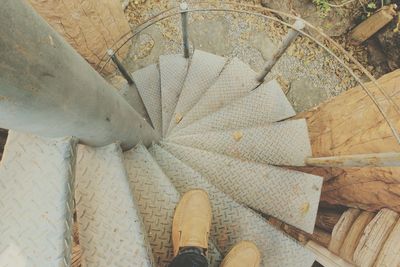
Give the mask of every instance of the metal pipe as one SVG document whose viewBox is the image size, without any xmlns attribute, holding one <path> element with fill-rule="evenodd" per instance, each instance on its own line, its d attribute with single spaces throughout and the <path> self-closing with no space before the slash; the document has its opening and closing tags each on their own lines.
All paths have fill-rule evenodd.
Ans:
<svg viewBox="0 0 400 267">
<path fill-rule="evenodd" d="M 180 5 L 181 18 L 182 32 L 183 43 L 184 55 L 185 58 L 189 58 L 189 46 L 188 27 L 188 5 L 186 2 L 182 2 Z"/>
<path fill-rule="evenodd" d="M 301 30 L 305 27 L 305 23 L 301 20 L 298 19 L 293 25 L 293 28 L 290 29 L 286 35 L 271 59 L 267 61 L 263 69 L 258 76 L 257 79 L 259 82 L 263 82 L 266 76 L 271 70 L 276 63 L 284 53 L 297 37 L 299 35 L 299 31 L 297 30 Z"/>
<path fill-rule="evenodd" d="M 134 82 L 131 75 L 126 69 L 120 61 L 117 56 L 112 49 L 108 49 L 107 52 L 109 56 L 110 56 L 112 60 L 116 65 L 118 69 L 122 75 L 127 81 L 130 85 L 134 83 Z"/>
<path fill-rule="evenodd" d="M 23 0 L 3 0 L 0 14 L 0 127 L 31 133 L 47 137 L 76 136 L 83 143 L 94 146 L 102 146 L 119 140 L 123 148 L 128 149 L 140 142 L 149 145 L 160 137 L 131 106 L 58 34 Z"/>
</svg>

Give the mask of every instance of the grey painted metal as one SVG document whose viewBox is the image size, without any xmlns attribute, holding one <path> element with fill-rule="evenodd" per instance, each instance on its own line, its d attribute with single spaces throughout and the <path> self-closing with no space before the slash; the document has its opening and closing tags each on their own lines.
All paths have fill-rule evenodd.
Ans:
<svg viewBox="0 0 400 267">
<path fill-rule="evenodd" d="M 191 135 L 172 137 L 167 140 L 175 143 L 204 150 L 210 151 L 245 160 L 274 165 L 299 166 L 304 166 L 306 158 L 311 157 L 312 153 L 308 133 L 307 125 L 304 119 L 273 123 L 269 125 L 258 127 L 215 132 L 206 132 Z"/>
<path fill-rule="evenodd" d="M 302 30 L 305 26 L 304 20 L 298 19 L 289 30 L 287 34 L 273 55 L 271 59 L 267 61 L 263 69 L 260 73 L 257 79 L 261 82 L 263 81 L 266 76 L 284 53 L 287 49 L 294 41 L 300 33 L 299 30 Z"/>
<path fill-rule="evenodd" d="M 149 114 L 152 124 L 157 132 L 161 135 L 162 129 L 162 115 L 161 98 L 161 94 L 160 75 L 159 70 L 156 64 L 153 64 L 146 67 L 136 71 L 132 75 L 133 79 L 136 86 L 142 98 L 146 108 Z"/>
<path fill-rule="evenodd" d="M 314 228 L 323 179 L 317 176 L 265 164 L 260 164 L 246 161 L 202 150 L 176 145 L 169 143 L 162 143 L 164 147 L 174 154 L 177 158 L 183 161 L 194 169 L 199 172 L 220 190 L 229 195 L 238 202 L 250 207 L 264 214 L 270 215 L 311 234 Z"/>
<path fill-rule="evenodd" d="M 73 198 L 74 183 L 75 149 L 76 140 L 72 138 L 47 139 L 27 134 L 10 131 L 8 137 L 0 169 L 0 266 L 71 266 L 72 234 Z"/>
<path fill-rule="evenodd" d="M 181 18 L 182 34 L 183 43 L 184 55 L 185 58 L 189 58 L 190 54 L 189 53 L 189 45 L 188 26 L 188 5 L 186 2 L 182 2 L 180 5 Z"/>
<path fill-rule="evenodd" d="M 182 55 L 164 55 L 159 58 L 161 85 L 161 93 L 162 115 L 162 120 L 163 136 L 166 136 L 167 132 L 169 126 L 178 101 L 180 95 L 182 90 L 183 83 L 187 74 L 189 60 L 184 58 Z"/>
<path fill-rule="evenodd" d="M 174 114 L 175 117 L 171 120 L 168 131 L 168 135 L 177 124 L 176 116 L 184 116 L 199 100 L 204 93 L 215 81 L 221 72 L 225 64 L 225 59 L 222 57 L 198 50 L 195 50 L 193 55 L 190 61 L 190 65 L 188 71 Z"/>
<path fill-rule="evenodd" d="M 12 129 L 48 137 L 76 136 L 85 144 L 99 146 L 120 140 L 124 148 L 129 148 L 141 141 L 147 145 L 160 137 L 144 120 L 85 60 L 74 51 L 72 47 L 41 18 L 25 0 L 4 0 L 0 12 L 0 127 Z"/>
<path fill-rule="evenodd" d="M 364 154 L 346 155 L 326 157 L 310 158 L 306 158 L 306 164 L 310 166 L 325 167 L 340 167 L 338 168 L 347 167 L 400 167 L 400 153 L 396 152 L 389 152 L 387 153 L 380 153 Z"/>
<path fill-rule="evenodd" d="M 274 267 L 289 266 L 310 267 L 315 260 L 315 256 L 295 241 L 270 225 L 266 220 L 251 210 L 238 203 L 208 182 L 203 176 L 173 156 L 169 152 L 156 145 L 149 148 L 159 164 L 174 184 L 178 191 L 182 194 L 190 190 L 199 188 L 208 192 L 212 208 L 212 224 L 211 237 L 216 240 L 218 246 L 225 255 L 237 242 L 244 240 L 249 240 L 255 242 L 260 250 L 262 255 L 263 264 L 260 266 L 269 266 Z"/>
<path fill-rule="evenodd" d="M 207 116 L 182 129 L 181 130 L 170 135 L 171 137 L 176 136 L 180 136 L 194 134 L 202 132 L 219 131 L 235 129 L 239 129 L 266 125 L 270 123 L 286 119 L 295 115 L 295 112 L 276 80 L 273 80 L 261 85 L 246 96 L 223 108 L 218 111 Z"/>
<path fill-rule="evenodd" d="M 110 57 L 115 64 L 122 75 L 127 81 L 129 85 L 134 83 L 131 75 L 126 69 L 120 61 L 117 56 L 112 49 L 109 49 L 107 52 Z"/>
<path fill-rule="evenodd" d="M 104 267 L 115 266 L 140 266 L 147 267 L 154 266 L 150 250 L 137 206 L 129 188 L 128 178 L 124 168 L 122 152 L 118 144 L 112 144 L 104 147 L 95 148 L 79 145 L 78 152 L 75 195 L 81 253 L 82 266 Z"/>
<path fill-rule="evenodd" d="M 126 168 L 129 178 L 130 187 L 137 203 L 146 228 L 148 237 L 152 248 L 156 266 L 168 266 L 173 257 L 172 238 L 171 240 L 173 215 L 175 208 L 181 197 L 167 176 L 163 172 L 144 146 L 139 146 L 124 153 L 125 163 Z M 211 261 L 214 266 L 218 266 L 220 258 L 219 252 L 215 249 L 210 249 Z"/>
<path fill-rule="evenodd" d="M 237 58 L 233 58 L 225 67 L 213 85 L 208 89 L 206 91 L 199 100 L 170 133 L 176 132 L 197 120 L 202 118 L 207 115 L 216 111 L 238 99 L 244 96 L 256 87 L 259 83 L 256 79 L 256 73 L 246 64 Z"/>
</svg>

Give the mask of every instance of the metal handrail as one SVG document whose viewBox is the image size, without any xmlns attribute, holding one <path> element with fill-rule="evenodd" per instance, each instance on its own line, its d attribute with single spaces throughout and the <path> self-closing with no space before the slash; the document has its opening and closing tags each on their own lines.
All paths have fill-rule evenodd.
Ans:
<svg viewBox="0 0 400 267">
<path fill-rule="evenodd" d="M 177 5 L 168 9 L 147 20 L 143 23 L 137 26 L 135 30 L 129 32 L 122 37 L 120 39 L 117 43 L 127 36 L 131 33 L 132 35 L 122 43 L 119 47 L 114 50 L 116 53 L 127 43 L 133 38 L 146 29 L 155 24 L 171 17 L 181 15 L 182 12 L 188 13 L 203 12 L 226 12 L 246 14 L 263 18 L 269 20 L 277 22 L 291 29 L 312 40 L 340 63 L 357 82 L 376 106 L 391 130 L 393 135 L 400 145 L 400 136 L 394 123 L 390 119 L 379 102 L 361 80 L 345 62 L 330 49 L 308 33 L 301 29 L 297 29 L 292 25 L 276 17 L 260 13 L 256 13 L 252 11 L 231 9 L 227 8 L 194 8 L 181 11 Z M 296 20 L 301 21 L 307 26 L 313 30 L 335 47 L 361 70 L 379 90 L 387 101 L 395 107 L 396 112 L 400 115 L 400 107 L 393 100 L 383 89 L 372 75 L 351 55 L 340 45 L 316 27 L 304 20 L 291 14 L 259 6 L 255 6 L 246 4 L 232 3 L 220 3 L 223 5 L 230 5 L 250 8 L 259 10 L 262 9 L 262 11 L 276 14 Z M 111 57 L 109 57 L 99 71 L 101 72 L 110 61 Z M 207 2 L 196 2 L 196 4 L 211 4 Z"/>
</svg>

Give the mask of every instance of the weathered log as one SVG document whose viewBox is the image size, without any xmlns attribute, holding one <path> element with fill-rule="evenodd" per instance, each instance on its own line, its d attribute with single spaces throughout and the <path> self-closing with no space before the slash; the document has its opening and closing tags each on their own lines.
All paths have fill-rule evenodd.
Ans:
<svg viewBox="0 0 400 267">
<path fill-rule="evenodd" d="M 316 226 L 321 229 L 331 233 L 334 228 L 334 227 L 338 222 L 342 214 L 343 213 L 334 210 L 326 209 L 319 209 L 317 215 L 316 222 Z"/>
<path fill-rule="evenodd" d="M 330 242 L 328 246 L 328 249 L 332 252 L 338 255 L 339 255 L 339 251 L 351 227 L 361 211 L 357 209 L 350 208 L 345 212 L 342 215 L 339 221 L 335 226 L 332 232 L 332 234 Z"/>
<path fill-rule="evenodd" d="M 350 262 L 353 262 L 353 255 L 356 248 L 364 231 L 365 228 L 375 216 L 375 213 L 371 212 L 364 211 L 362 212 L 361 212 L 352 225 L 346 236 L 344 241 L 340 249 L 339 254 L 340 257 Z"/>
<path fill-rule="evenodd" d="M 400 220 L 398 220 L 396 224 L 385 243 L 382 249 L 379 254 L 374 266 L 379 267 L 385 267 L 400 266 Z"/>
<path fill-rule="evenodd" d="M 360 86 L 357 86 L 307 112 L 299 114 L 294 118 L 306 118 L 308 125 L 313 154 L 313 157 L 324 157 L 346 155 L 375 153 L 400 152 L 400 147 L 392 133 L 390 128 L 376 107 Z M 322 189 L 321 200 L 334 205 L 344 205 L 372 211 L 377 211 L 386 207 L 400 212 L 400 167 L 379 167 L 345 168 L 299 167 L 297 170 L 323 176 L 325 181 Z M 399 108 L 400 104 L 400 70 L 397 70 L 381 77 L 378 81 L 381 87 Z M 400 116 L 394 104 L 386 99 L 377 87 L 372 82 L 365 85 L 377 99 L 391 121 L 395 122 L 395 126 L 400 130 Z"/>
<path fill-rule="evenodd" d="M 388 209 L 382 209 L 366 227 L 354 253 L 353 257 L 353 261 L 359 266 L 372 267 L 390 233 L 399 217 L 397 213 Z"/>
<path fill-rule="evenodd" d="M 40 15 L 59 33 L 66 39 L 69 44 L 73 47 L 94 67 L 98 65 L 102 58 L 113 45 L 120 46 L 127 40 L 124 35 L 130 32 L 130 27 L 124 14 L 119 0 L 79 0 L 57 1 L 29 0 L 31 4 Z M 125 57 L 129 49 L 129 45 L 125 45 L 119 52 L 120 57 Z M 115 68 L 109 63 L 104 70 L 105 75 L 112 72 Z"/>
<path fill-rule="evenodd" d="M 327 249 L 312 241 L 310 241 L 306 244 L 306 248 L 313 252 L 316 257 L 317 261 L 323 265 L 325 267 L 353 267 L 355 266 L 350 263 L 349 263 L 342 259 L 338 256 L 331 252 Z"/>
</svg>

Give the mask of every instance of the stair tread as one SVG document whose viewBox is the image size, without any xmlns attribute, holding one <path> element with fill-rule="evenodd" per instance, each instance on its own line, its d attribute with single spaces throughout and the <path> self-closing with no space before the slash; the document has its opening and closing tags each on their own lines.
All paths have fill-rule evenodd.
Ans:
<svg viewBox="0 0 400 267">
<path fill-rule="evenodd" d="M 173 217 L 175 208 L 181 197 L 167 176 L 163 172 L 144 146 L 140 145 L 124 153 L 125 163 L 126 168 L 129 178 L 130 187 L 140 211 L 144 223 L 155 260 L 156 266 L 168 266 L 173 257 L 172 239 L 171 238 Z M 214 262 L 219 260 L 220 257 L 218 251 L 211 245 L 210 253 L 212 265 L 218 266 Z"/>
<path fill-rule="evenodd" d="M 163 136 L 166 136 L 168 128 L 177 104 L 187 72 L 188 64 L 188 60 L 181 55 L 162 55 L 159 59 L 160 69 L 161 83 L 161 87 L 162 115 L 162 124 Z"/>
<path fill-rule="evenodd" d="M 263 84 L 246 96 L 223 108 L 216 112 L 205 117 L 182 129 L 171 134 L 171 136 L 178 136 L 194 134 L 200 132 L 217 131 L 246 128 L 259 126 L 289 118 L 295 115 L 295 112 L 276 80 L 271 81 Z"/>
<path fill-rule="evenodd" d="M 10 131 L 8 137 L 0 167 L 0 213 L 2 217 L 0 225 L 0 266 L 62 266 L 71 264 L 71 237 L 73 197 L 73 173 L 75 154 L 74 148 L 76 143 L 75 139 L 67 137 L 65 138 L 49 139 L 27 134 Z"/>
<path fill-rule="evenodd" d="M 263 218 L 249 209 L 237 203 L 228 196 L 209 183 L 203 176 L 176 158 L 158 145 L 154 145 L 150 149 L 157 161 L 164 171 L 172 181 L 179 192 L 184 193 L 192 189 L 200 188 L 208 192 L 213 212 L 212 231 L 211 235 L 223 253 L 226 255 L 230 248 L 240 241 L 247 240 L 255 242 L 262 253 L 263 266 L 311 266 L 315 259 L 314 255 L 294 240 L 288 237 L 272 226 Z"/>
<path fill-rule="evenodd" d="M 259 83 L 257 80 L 257 73 L 254 71 L 246 64 L 237 58 L 233 58 L 225 67 L 219 76 L 210 88 L 206 90 L 197 103 L 192 107 L 178 124 L 172 131 L 171 133 L 179 130 L 199 119 L 204 117 L 209 114 L 214 112 L 240 98 L 244 96 L 256 87 Z"/>
<path fill-rule="evenodd" d="M 303 118 L 298 120 L 293 120 L 273 123 L 267 126 L 215 132 L 204 132 L 197 134 L 183 136 L 171 137 L 168 141 L 183 145 L 214 152 L 230 156 L 241 159 L 274 165 L 301 166 L 305 166 L 305 158 L 312 156 L 310 141 L 309 141 L 307 125 Z"/>
<path fill-rule="evenodd" d="M 203 175 L 209 181 L 220 190 L 229 195 L 238 202 L 250 207 L 265 214 L 270 215 L 311 234 L 314 228 L 322 184 L 322 178 L 313 175 L 269 165 L 245 161 L 207 151 L 177 145 L 163 142 L 163 146 L 175 156 Z"/>
<path fill-rule="evenodd" d="M 118 144 L 112 144 L 104 147 L 94 148 L 82 145 L 78 145 L 78 156 L 76 176 L 76 189 L 75 193 L 80 245 L 82 261 L 87 266 L 131 266 L 134 261 L 139 266 L 153 266 L 151 253 L 148 245 L 138 209 L 135 205 L 133 197 L 129 189 L 128 179 L 124 167 L 121 149 Z"/>
<path fill-rule="evenodd" d="M 156 64 L 153 64 L 146 67 L 136 71 L 131 75 L 136 85 L 154 127 L 157 132 L 161 134 L 162 122 L 161 96 L 160 74 Z"/>
<path fill-rule="evenodd" d="M 174 112 L 174 116 L 183 116 L 195 105 L 206 90 L 212 85 L 219 75 L 225 64 L 225 58 L 196 49 L 190 61 L 187 75 L 185 79 L 179 99 Z M 173 117 L 169 125 L 168 134 L 177 125 L 176 121 Z"/>
</svg>

